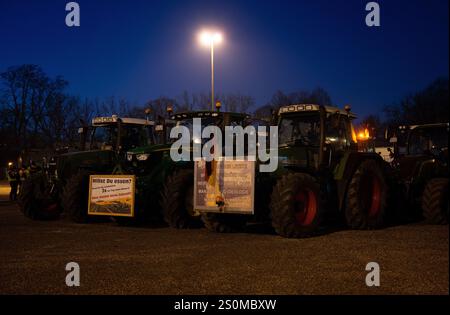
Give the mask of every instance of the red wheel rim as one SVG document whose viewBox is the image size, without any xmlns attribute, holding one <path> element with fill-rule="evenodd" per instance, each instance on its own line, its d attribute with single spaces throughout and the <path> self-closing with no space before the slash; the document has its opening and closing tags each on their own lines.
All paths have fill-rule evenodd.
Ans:
<svg viewBox="0 0 450 315">
<path fill-rule="evenodd" d="M 55 203 L 51 203 L 53 204 L 50 204 L 46 206 L 44 211 L 47 213 L 52 214 L 57 213 L 58 211 L 58 205 Z"/>
<path fill-rule="evenodd" d="M 375 175 L 372 179 L 372 194 L 371 203 L 369 211 L 369 216 L 372 217 L 377 216 L 381 209 L 381 187 L 380 180 Z"/>
<path fill-rule="evenodd" d="M 298 224 L 302 226 L 307 226 L 311 224 L 316 216 L 317 212 L 317 201 L 315 193 L 313 191 L 306 189 L 301 189 L 295 197 L 295 201 L 296 205 L 295 204 L 296 219 Z"/>
</svg>

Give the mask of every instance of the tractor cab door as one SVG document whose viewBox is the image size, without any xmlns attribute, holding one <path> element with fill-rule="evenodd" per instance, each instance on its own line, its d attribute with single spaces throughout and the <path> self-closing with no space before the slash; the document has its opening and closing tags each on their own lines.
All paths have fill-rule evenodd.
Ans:
<svg viewBox="0 0 450 315">
<path fill-rule="evenodd" d="M 325 164 L 332 168 L 336 165 L 344 154 L 346 152 L 351 149 L 353 143 L 352 139 L 351 130 L 351 123 L 349 118 L 345 115 L 337 113 L 328 115 L 325 125 L 325 148 L 324 160 Z"/>
</svg>

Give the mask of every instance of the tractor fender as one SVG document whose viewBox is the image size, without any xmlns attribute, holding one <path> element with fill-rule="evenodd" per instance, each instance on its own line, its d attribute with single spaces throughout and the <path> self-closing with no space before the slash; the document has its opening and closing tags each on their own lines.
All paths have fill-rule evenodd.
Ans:
<svg viewBox="0 0 450 315">
<path fill-rule="evenodd" d="M 358 167 L 363 161 L 368 160 L 374 160 L 378 162 L 382 169 L 386 169 L 388 165 L 382 158 L 379 154 L 367 152 L 346 152 L 334 169 L 333 173 L 334 179 L 336 183 L 339 211 L 342 211 L 344 207 L 345 198 L 347 194 L 348 187 L 353 175 Z"/>
</svg>

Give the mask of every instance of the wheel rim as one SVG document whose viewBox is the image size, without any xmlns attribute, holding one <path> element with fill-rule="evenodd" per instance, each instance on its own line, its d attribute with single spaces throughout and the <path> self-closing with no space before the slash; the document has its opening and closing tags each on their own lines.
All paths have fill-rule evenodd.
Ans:
<svg viewBox="0 0 450 315">
<path fill-rule="evenodd" d="M 382 187 L 380 179 L 376 174 L 371 173 L 367 173 L 362 179 L 360 185 L 360 200 L 362 208 L 369 217 L 374 217 L 378 216 L 381 211 Z"/>
<path fill-rule="evenodd" d="M 39 207 L 44 215 L 53 215 L 57 214 L 59 209 L 58 207 L 58 203 L 51 199 L 50 194 L 51 196 L 48 186 L 44 187 L 44 183 L 39 183 L 41 184 L 37 187 L 39 196 L 37 200 L 36 199 L 38 206 Z"/>
<path fill-rule="evenodd" d="M 56 203 L 52 203 L 48 205 L 45 208 L 45 212 L 51 214 L 57 213 L 58 208 L 58 204 Z"/>
<path fill-rule="evenodd" d="M 372 180 L 372 195 L 370 207 L 369 212 L 369 217 L 373 217 L 378 215 L 381 209 L 381 185 L 380 180 L 375 175 Z"/>
<path fill-rule="evenodd" d="M 43 203 L 45 204 L 42 209 L 43 209 L 39 216 L 40 216 L 45 219 L 47 219 L 56 218 L 59 214 L 59 208 L 57 203 Z"/>
<path fill-rule="evenodd" d="M 295 199 L 295 216 L 298 224 L 302 226 L 307 226 L 311 224 L 316 216 L 317 212 L 317 201 L 316 196 L 314 192 L 308 189 L 302 189 L 296 194 Z"/>
</svg>

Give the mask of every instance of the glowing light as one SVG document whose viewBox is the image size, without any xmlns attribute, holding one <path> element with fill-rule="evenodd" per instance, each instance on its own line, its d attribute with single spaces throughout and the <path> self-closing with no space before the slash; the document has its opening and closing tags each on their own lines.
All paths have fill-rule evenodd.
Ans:
<svg viewBox="0 0 450 315">
<path fill-rule="evenodd" d="M 364 130 L 359 132 L 357 135 L 357 139 L 363 141 L 365 141 L 370 139 L 370 134 L 368 129 L 366 127 Z"/>
<path fill-rule="evenodd" d="M 352 138 L 353 142 L 357 143 L 357 137 L 353 124 L 351 124 L 351 130 Z"/>
<path fill-rule="evenodd" d="M 222 42 L 223 41 L 223 37 L 221 33 L 217 32 L 214 32 L 204 31 L 199 34 L 199 39 L 200 43 L 206 46 L 210 46 L 212 44 L 218 44 Z"/>
</svg>

